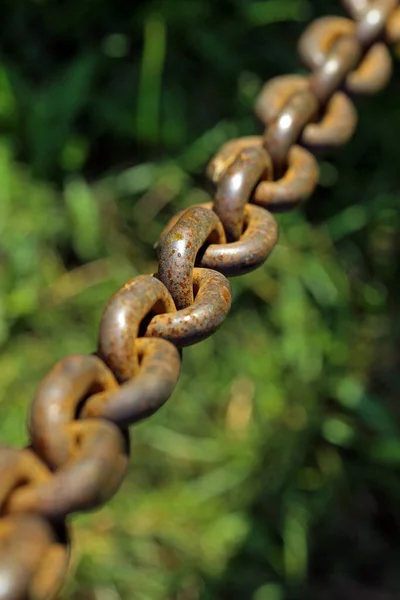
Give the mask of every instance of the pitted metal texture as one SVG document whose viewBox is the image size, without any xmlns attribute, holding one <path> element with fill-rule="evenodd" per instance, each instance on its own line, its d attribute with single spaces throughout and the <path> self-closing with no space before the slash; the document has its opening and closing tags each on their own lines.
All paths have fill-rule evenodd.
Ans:
<svg viewBox="0 0 400 600">
<path fill-rule="evenodd" d="M 212 335 L 222 324 L 230 310 L 232 295 L 228 278 L 246 273 L 265 263 L 278 241 L 278 223 L 272 213 L 290 209 L 309 197 L 317 187 L 319 173 L 315 152 L 343 145 L 353 136 L 358 120 L 352 97 L 361 94 L 373 94 L 385 87 L 393 70 L 392 58 L 386 44 L 400 42 L 400 8 L 397 0 L 342 0 L 351 18 L 327 16 L 312 23 L 301 37 L 299 47 L 301 58 L 311 72 L 308 76 L 293 75 L 276 77 L 262 88 L 254 110 L 265 128 L 264 134 L 227 141 L 209 163 L 207 173 L 215 189 L 213 202 L 194 206 L 178 213 L 163 230 L 158 246 L 159 261 L 157 273 L 131 279 L 111 298 L 101 319 L 97 349 L 90 355 L 71 355 L 54 366 L 34 394 L 29 421 L 29 448 L 20 449 L 0 447 L 0 600 L 45 600 L 55 597 L 65 577 L 69 554 L 69 533 L 65 524 L 70 513 L 99 507 L 116 493 L 125 475 L 129 459 L 129 426 L 155 413 L 170 398 L 180 376 L 182 349 Z"/>
</svg>

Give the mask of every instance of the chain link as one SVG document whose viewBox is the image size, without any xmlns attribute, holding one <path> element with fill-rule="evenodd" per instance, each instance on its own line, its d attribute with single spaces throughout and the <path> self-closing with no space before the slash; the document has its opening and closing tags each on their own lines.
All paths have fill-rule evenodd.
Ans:
<svg viewBox="0 0 400 600">
<path fill-rule="evenodd" d="M 62 584 L 68 564 L 69 544 L 65 520 L 71 513 L 100 506 L 116 493 L 126 472 L 129 458 L 129 439 L 128 426 L 154 413 L 168 400 L 178 380 L 181 366 L 181 348 L 201 341 L 216 331 L 228 314 L 231 303 L 231 288 L 226 278 L 246 273 L 259 266 L 268 258 L 278 239 L 278 224 L 271 213 L 291 208 L 311 195 L 318 183 L 318 167 L 313 151 L 344 145 L 353 135 L 357 122 L 357 112 L 349 95 L 376 93 L 386 85 L 392 72 L 392 59 L 385 43 L 400 42 L 400 9 L 396 0 L 342 0 L 351 18 L 325 16 L 311 24 L 300 39 L 299 50 L 303 62 L 311 71 L 309 76 L 279 76 L 265 85 L 256 101 L 255 112 L 266 128 L 264 135 L 239 138 L 226 143 L 208 165 L 207 174 L 216 187 L 214 202 L 192 207 L 177 214 L 164 229 L 158 244 L 159 264 L 157 274 L 140 276 L 127 282 L 109 301 L 101 321 L 97 353 L 87 356 L 70 356 L 56 365 L 40 384 L 32 403 L 29 424 L 30 447 L 22 450 L 0 447 L 0 600 L 45 599 L 53 596 Z"/>
</svg>

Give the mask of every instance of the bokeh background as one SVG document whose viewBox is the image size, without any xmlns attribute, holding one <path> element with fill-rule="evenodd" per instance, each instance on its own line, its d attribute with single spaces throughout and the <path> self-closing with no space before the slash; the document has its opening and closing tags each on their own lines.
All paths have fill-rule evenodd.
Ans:
<svg viewBox="0 0 400 600">
<path fill-rule="evenodd" d="M 132 429 L 132 456 L 129 475 L 116 498 L 100 511 L 75 518 L 73 557 L 69 581 L 59 599 L 68 600 L 320 600 L 391 600 L 400 596 L 400 539 L 399 330 L 400 70 L 396 64 L 393 81 L 384 94 L 358 102 L 360 121 L 356 137 L 343 149 L 320 157 L 321 179 L 317 192 L 305 206 L 280 217 L 281 240 L 269 262 L 255 273 L 233 281 L 233 307 L 227 322 L 211 339 L 185 351 L 182 378 L 173 398 L 156 416 Z M 120 0 L 2 0 L 3 27 L 0 36 L 0 404 L 2 441 L 19 446 L 26 443 L 26 414 L 37 383 L 56 361 L 71 353 L 93 352 L 101 313 L 108 298 L 127 278 L 156 269 L 154 242 L 172 213 L 195 202 L 210 200 L 213 189 L 203 176 L 207 161 L 225 140 L 262 131 L 251 110 L 262 83 L 276 74 L 302 71 L 295 44 L 310 19 L 323 14 L 343 14 L 339 0 L 151 0 L 131 2 Z"/>
</svg>

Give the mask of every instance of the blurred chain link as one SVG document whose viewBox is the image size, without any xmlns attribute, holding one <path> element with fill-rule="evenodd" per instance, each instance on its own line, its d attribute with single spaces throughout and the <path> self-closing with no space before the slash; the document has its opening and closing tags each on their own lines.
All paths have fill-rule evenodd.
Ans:
<svg viewBox="0 0 400 600">
<path fill-rule="evenodd" d="M 209 164 L 207 174 L 216 185 L 215 202 L 194 206 L 177 214 L 165 228 L 158 243 L 159 265 L 157 274 L 140 276 L 127 282 L 110 300 L 102 316 L 97 352 L 89 356 L 71 356 L 57 364 L 41 383 L 33 400 L 29 422 L 30 447 L 25 449 L 0 448 L 0 600 L 43 600 L 54 596 L 61 585 L 67 568 L 69 547 L 65 521 L 71 513 L 101 506 L 115 494 L 126 473 L 129 457 L 129 439 L 128 426 L 154 413 L 168 400 L 178 380 L 181 366 L 181 348 L 201 341 L 216 331 L 226 317 L 231 305 L 231 290 L 227 277 L 246 273 L 262 264 L 273 250 L 278 238 L 278 225 L 270 212 L 291 208 L 312 194 L 318 182 L 318 167 L 313 151 L 342 145 L 350 139 L 357 125 L 357 112 L 349 95 L 376 93 L 386 85 L 392 72 L 392 59 L 385 43 L 400 42 L 400 9 L 396 0 L 342 0 L 352 19 L 330 16 L 318 19 L 301 36 L 299 50 L 303 63 L 312 71 L 309 76 L 294 75 L 277 77 L 264 86 L 256 103 L 256 114 L 266 127 L 264 135 L 235 139 L 225 144 Z"/>
</svg>

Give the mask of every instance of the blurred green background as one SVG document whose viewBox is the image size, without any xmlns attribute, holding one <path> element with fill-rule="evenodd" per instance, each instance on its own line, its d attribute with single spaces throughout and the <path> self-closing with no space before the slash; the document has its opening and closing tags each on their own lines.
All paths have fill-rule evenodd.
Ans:
<svg viewBox="0 0 400 600">
<path fill-rule="evenodd" d="M 400 447 L 398 390 L 399 382 L 399 198 L 400 69 L 396 64 L 393 81 L 384 94 L 358 102 L 360 121 L 356 136 L 345 148 L 320 157 L 321 179 L 317 192 L 305 206 L 280 217 L 281 242 L 264 268 L 233 282 L 233 307 L 227 322 L 212 339 L 185 351 L 180 385 L 165 409 L 133 429 L 130 474 L 116 498 L 100 511 L 74 519 L 74 549 L 69 581 L 60 598 L 67 600 L 207 600 L 235 598 L 249 600 L 348 600 L 392 600 L 400 595 Z M 26 414 L 37 383 L 56 361 L 68 354 L 94 351 L 101 312 L 108 298 L 128 277 L 155 270 L 154 242 L 172 213 L 195 202 L 209 200 L 213 191 L 203 174 L 208 160 L 225 140 L 262 131 L 251 110 L 261 84 L 274 75 L 302 71 L 296 52 L 296 41 L 310 19 L 323 14 L 343 14 L 338 0 L 151 0 L 131 2 L 104 0 L 2 0 L 4 21 L 0 39 L 0 343 L 1 441 L 18 446 L 26 442 Z"/>
</svg>

